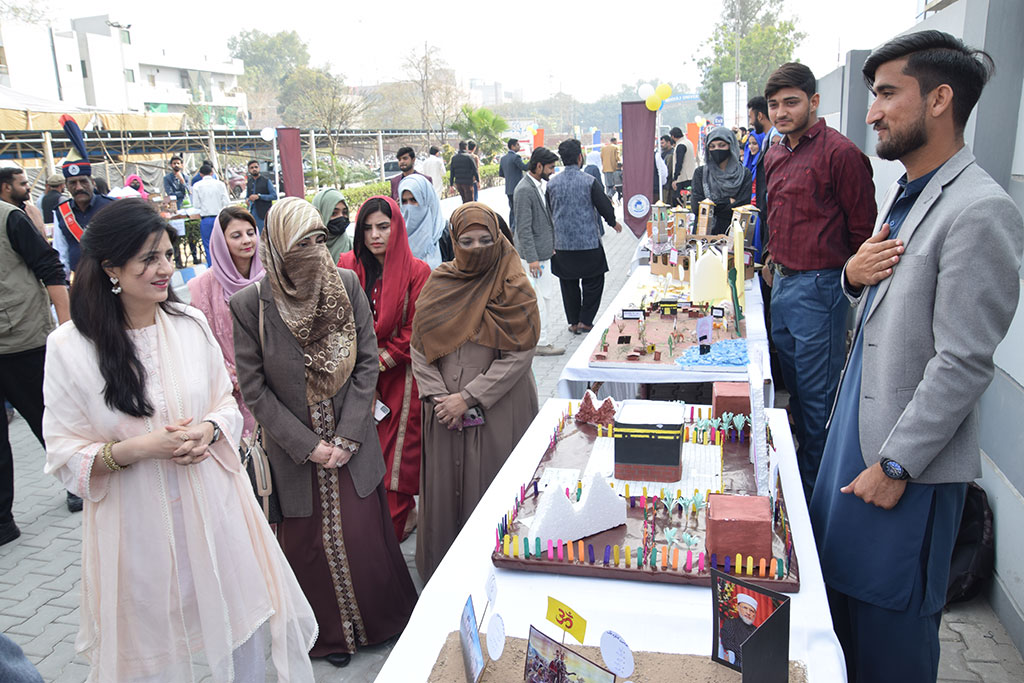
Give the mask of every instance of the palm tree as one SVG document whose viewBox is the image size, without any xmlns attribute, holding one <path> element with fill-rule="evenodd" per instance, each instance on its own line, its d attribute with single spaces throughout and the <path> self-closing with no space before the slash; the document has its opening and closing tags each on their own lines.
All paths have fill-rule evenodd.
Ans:
<svg viewBox="0 0 1024 683">
<path fill-rule="evenodd" d="M 469 105 L 463 105 L 458 118 L 448 126 L 463 138 L 476 141 L 482 153 L 488 155 L 498 153 L 504 148 L 505 143 L 500 136 L 509 128 L 507 122 L 500 116 L 485 107 L 474 109 Z"/>
</svg>

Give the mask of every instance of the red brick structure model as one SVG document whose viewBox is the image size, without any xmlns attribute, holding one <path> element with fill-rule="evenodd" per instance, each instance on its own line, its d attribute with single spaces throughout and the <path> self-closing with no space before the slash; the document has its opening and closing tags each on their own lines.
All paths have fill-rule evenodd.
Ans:
<svg viewBox="0 0 1024 683">
<path fill-rule="evenodd" d="M 750 415 L 751 410 L 750 403 L 750 386 L 748 382 L 715 382 L 713 386 L 712 409 L 713 417 L 720 417 L 724 411 L 735 414 Z"/>
<path fill-rule="evenodd" d="M 724 558 L 741 554 L 743 558 L 752 557 L 755 567 L 763 557 L 769 564 L 772 558 L 772 520 L 770 500 L 765 496 L 750 496 L 719 494 L 711 494 L 708 499 L 706 518 L 707 529 L 705 543 L 708 555 L 717 554 L 720 563 L 724 563 Z"/>
</svg>

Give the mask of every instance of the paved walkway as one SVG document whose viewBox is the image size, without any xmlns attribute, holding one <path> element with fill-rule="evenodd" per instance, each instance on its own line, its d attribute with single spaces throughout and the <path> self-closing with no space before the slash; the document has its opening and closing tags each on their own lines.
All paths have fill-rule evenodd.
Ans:
<svg viewBox="0 0 1024 683">
<path fill-rule="evenodd" d="M 88 669 L 82 658 L 76 658 L 73 645 L 79 622 L 80 578 L 80 517 L 66 512 L 64 493 L 55 478 L 43 474 L 44 453 L 23 420 L 18 416 L 11 425 L 11 443 L 15 455 L 16 483 L 14 514 L 23 534 L 20 539 L 0 548 L 0 630 L 22 647 L 48 683 L 79 683 L 85 680 Z M 999 683 L 1024 680 L 1024 662 L 986 601 L 981 598 L 953 607 L 944 615 L 940 632 L 942 647 L 939 680 Z M 556 305 L 551 322 L 554 343 L 567 347 L 566 356 L 535 358 L 533 366 L 541 400 L 555 396 L 558 376 L 564 363 L 583 337 L 570 334 L 560 307 Z M 318 682 L 339 681 L 358 683 L 373 681 L 391 650 L 391 643 L 358 652 L 348 668 L 339 670 L 321 660 L 313 663 Z M 611 272 L 607 275 L 605 305 L 624 283 L 635 240 L 627 231 L 620 235 L 610 232 L 604 240 Z M 480 197 L 505 215 L 508 204 L 500 188 L 485 190 Z M 422 587 L 411 561 L 415 545 L 415 533 L 401 546 L 418 588 Z M 445 200 L 446 214 L 455 208 L 459 200 Z"/>
</svg>

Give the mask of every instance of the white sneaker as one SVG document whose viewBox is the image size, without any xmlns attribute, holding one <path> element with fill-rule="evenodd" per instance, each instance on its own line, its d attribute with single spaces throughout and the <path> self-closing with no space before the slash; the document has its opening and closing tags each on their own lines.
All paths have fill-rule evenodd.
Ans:
<svg viewBox="0 0 1024 683">
<path fill-rule="evenodd" d="M 550 343 L 545 345 L 535 347 L 535 355 L 542 356 L 556 356 L 564 354 L 565 350 L 563 347 L 557 347 Z"/>
</svg>

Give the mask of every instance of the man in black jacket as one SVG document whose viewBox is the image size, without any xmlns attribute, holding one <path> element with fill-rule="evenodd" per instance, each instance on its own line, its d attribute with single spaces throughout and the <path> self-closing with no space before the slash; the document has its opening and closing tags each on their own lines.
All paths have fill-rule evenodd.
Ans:
<svg viewBox="0 0 1024 683">
<path fill-rule="evenodd" d="M 277 199 L 277 193 L 272 182 L 261 174 L 258 160 L 250 160 L 247 166 L 248 173 L 246 194 L 250 212 L 254 217 L 260 230 L 264 227 L 265 220 L 273 201 Z"/>
<path fill-rule="evenodd" d="M 473 200 L 473 191 L 475 183 L 479 181 L 479 174 L 472 156 L 467 153 L 467 145 L 466 141 L 460 141 L 458 153 L 452 158 L 449 166 L 450 184 L 455 186 L 461 197 L 463 203 Z"/>
<path fill-rule="evenodd" d="M 500 159 L 499 176 L 505 178 L 505 191 L 509 204 L 509 226 L 514 235 L 515 229 L 515 220 L 513 200 L 514 191 L 523 176 L 523 172 L 527 170 L 527 163 L 519 156 L 520 146 L 518 140 L 510 138 L 507 143 L 509 151 Z"/>
</svg>

